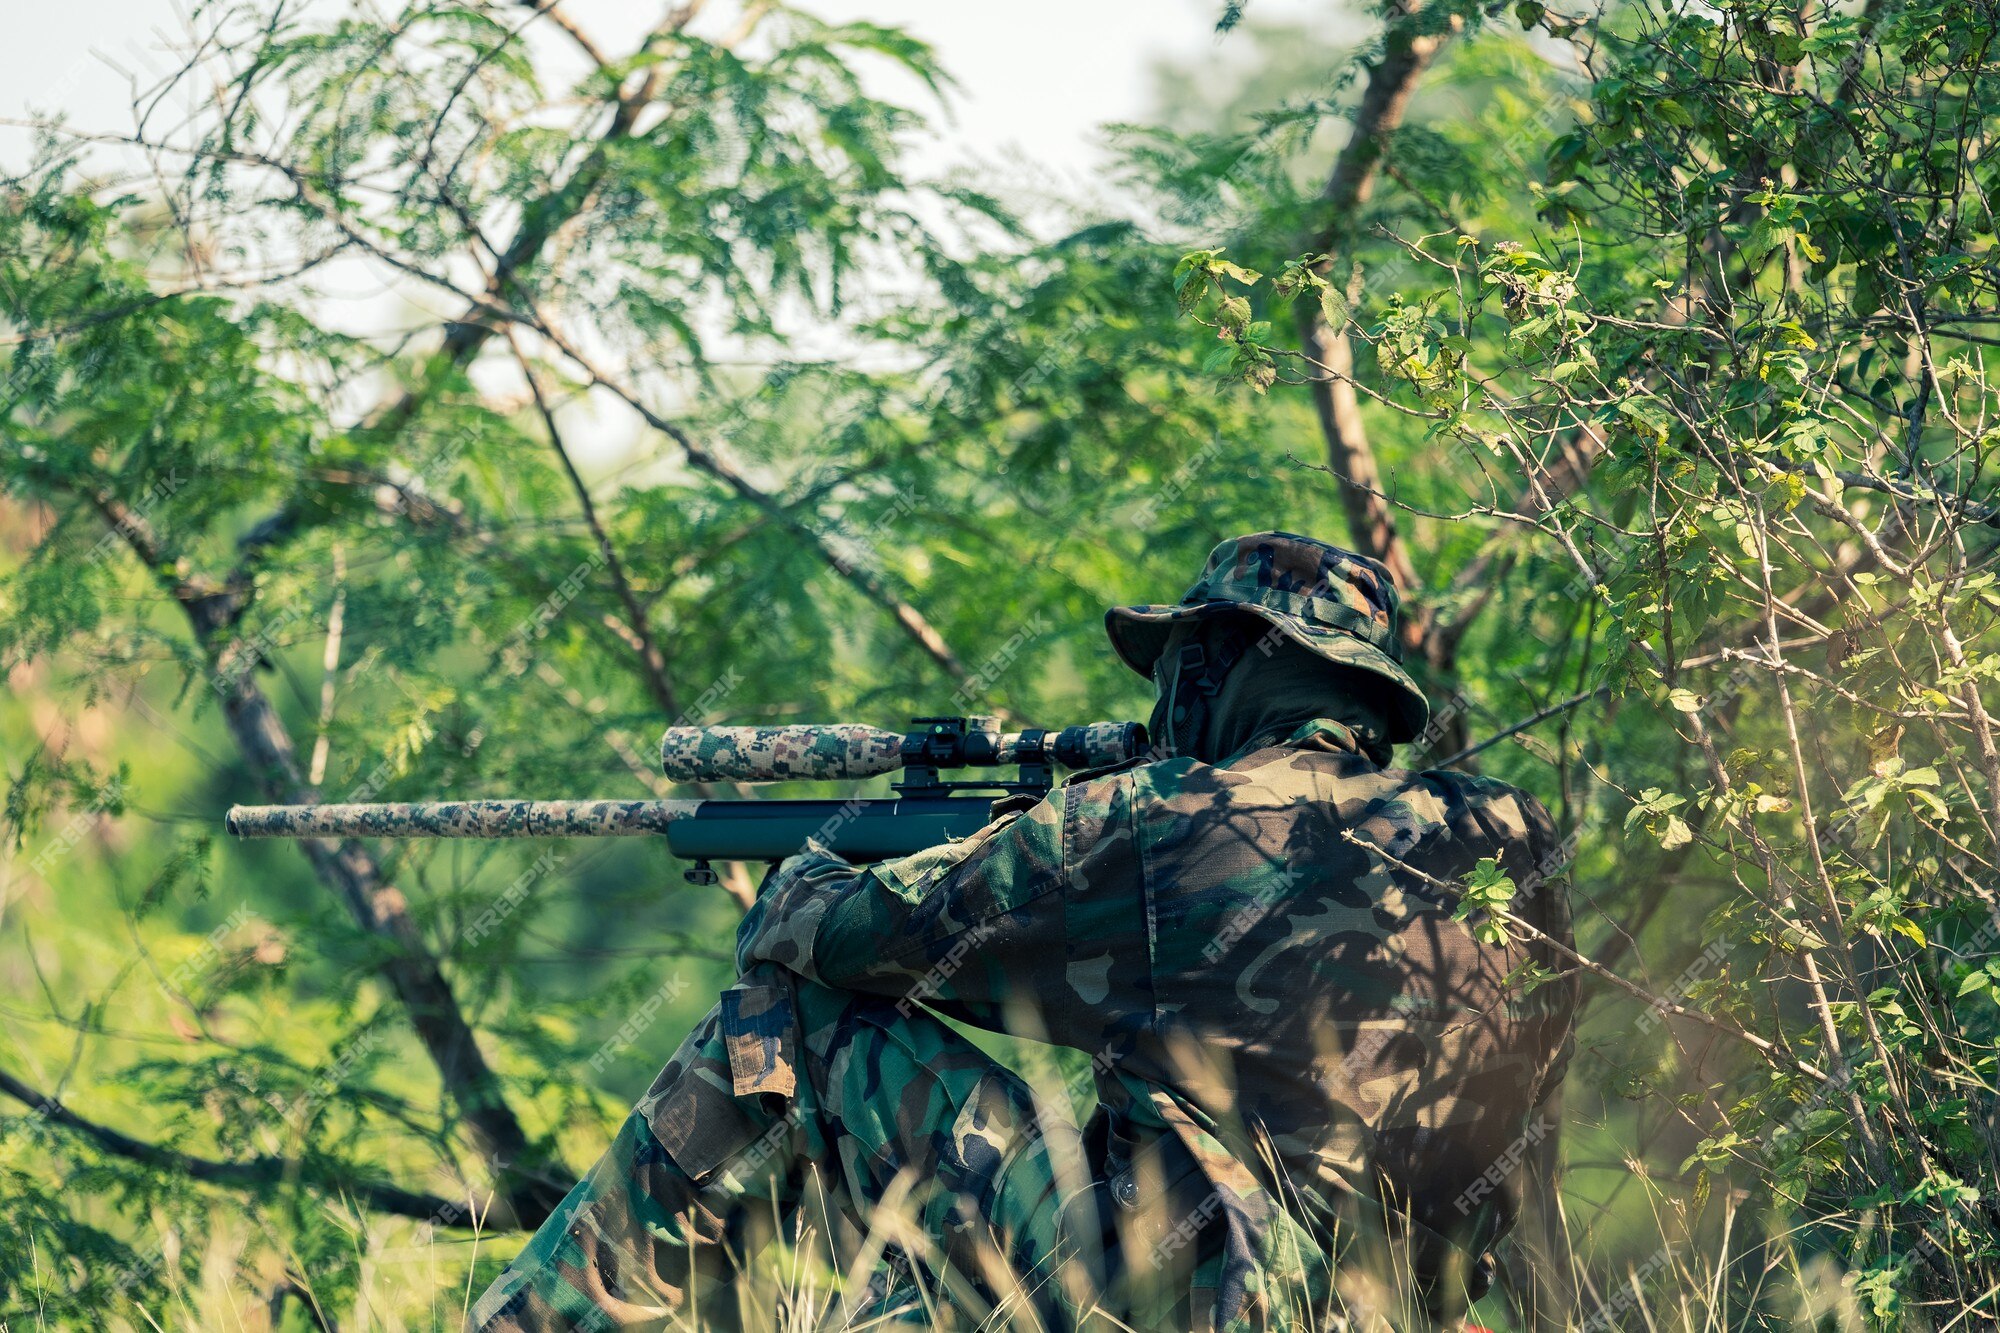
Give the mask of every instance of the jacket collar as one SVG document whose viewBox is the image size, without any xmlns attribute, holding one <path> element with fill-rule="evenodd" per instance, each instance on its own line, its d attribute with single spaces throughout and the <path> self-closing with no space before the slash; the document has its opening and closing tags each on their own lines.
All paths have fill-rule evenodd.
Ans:
<svg viewBox="0 0 2000 1333">
<path fill-rule="evenodd" d="M 1356 730 L 1347 724 L 1328 718 L 1313 718 L 1294 726 L 1273 728 L 1256 735 L 1221 763 L 1226 767 L 1247 755 L 1272 746 L 1327 752 L 1366 753 Z"/>
</svg>

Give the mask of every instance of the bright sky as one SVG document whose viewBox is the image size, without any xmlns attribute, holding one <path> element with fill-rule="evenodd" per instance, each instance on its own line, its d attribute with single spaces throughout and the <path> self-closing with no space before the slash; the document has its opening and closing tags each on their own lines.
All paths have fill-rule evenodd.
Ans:
<svg viewBox="0 0 2000 1333">
<path fill-rule="evenodd" d="M 830 21 L 868 20 L 906 28 L 938 47 L 944 65 L 962 84 L 946 132 L 957 159 L 1019 157 L 1060 177 L 1085 176 L 1096 159 L 1094 129 L 1104 122 L 1136 117 L 1147 111 L 1147 69 L 1160 55 L 1195 56 L 1218 42 L 1213 27 L 1222 0 L 1016 0 L 1003 7 L 937 0 L 797 0 L 801 7 Z M 20 118 L 28 108 L 67 111 L 75 128 L 116 131 L 130 128 L 131 81 L 161 67 L 164 38 L 180 34 L 183 0 L 72 0 L 55 4 L 7 0 L 7 39 L 0 43 L 0 118 Z M 613 49 L 652 20 L 660 6 L 635 0 L 564 0 L 564 7 Z M 1253 16 L 1274 19 L 1337 13 L 1344 6 L 1324 0 L 1255 0 Z M 25 141 L 18 130 L 0 129 L 0 163 L 19 165 Z"/>
</svg>

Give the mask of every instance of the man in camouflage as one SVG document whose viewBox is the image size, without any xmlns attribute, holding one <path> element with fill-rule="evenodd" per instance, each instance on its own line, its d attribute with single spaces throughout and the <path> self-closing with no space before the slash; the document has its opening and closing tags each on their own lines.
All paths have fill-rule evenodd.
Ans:
<svg viewBox="0 0 2000 1333">
<path fill-rule="evenodd" d="M 893 1249 L 848 1248 L 872 1279 L 848 1313 L 975 1325 L 1223 1330 L 1456 1325 L 1491 1275 L 1487 1250 L 1510 1223 L 1523 1138 L 1561 1075 L 1575 991 L 1559 948 L 1570 939 L 1555 827 L 1536 799 L 1488 778 L 1390 767 L 1390 748 L 1423 732 L 1429 706 L 1399 662 L 1398 600 L 1385 570 L 1367 558 L 1290 533 L 1260 533 L 1220 544 L 1181 604 L 1114 608 L 1106 618 L 1117 654 L 1159 687 L 1151 731 L 1164 757 L 1088 773 L 963 841 L 863 869 L 809 849 L 776 870 L 737 935 L 741 978 L 679 1048 L 602 1159 L 472 1312 L 478 1330 L 713 1326 L 726 1310 L 728 1278 L 773 1231 L 835 1235 L 856 1222 Z M 1089 1055 L 1099 1106 L 1082 1130 L 930 1011 L 986 1029 L 1044 1039 Z M 1520 924 L 1489 945 L 1454 917 L 1463 878 L 1487 857 L 1515 880 Z M 1530 962 L 1559 979 L 1523 987 Z"/>
</svg>

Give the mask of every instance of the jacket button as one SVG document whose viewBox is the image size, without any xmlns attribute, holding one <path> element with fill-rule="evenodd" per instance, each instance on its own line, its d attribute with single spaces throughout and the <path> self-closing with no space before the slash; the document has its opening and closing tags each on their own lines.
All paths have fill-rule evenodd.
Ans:
<svg viewBox="0 0 2000 1333">
<path fill-rule="evenodd" d="M 1132 1173 L 1128 1170 L 1115 1177 L 1111 1183 L 1113 1196 L 1121 1207 L 1131 1210 L 1138 1208 L 1139 1196 L 1136 1181 Z"/>
</svg>

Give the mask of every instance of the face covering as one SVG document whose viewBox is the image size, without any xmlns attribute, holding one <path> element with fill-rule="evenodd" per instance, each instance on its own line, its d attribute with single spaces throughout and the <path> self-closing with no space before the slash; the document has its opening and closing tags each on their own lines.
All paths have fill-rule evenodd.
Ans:
<svg viewBox="0 0 2000 1333">
<path fill-rule="evenodd" d="M 1249 617 L 1227 616 L 1176 625 L 1153 674 L 1159 693 L 1148 728 L 1156 744 L 1213 764 L 1229 758 L 1256 737 L 1275 732 L 1281 738 L 1312 719 L 1327 718 L 1350 727 L 1373 762 L 1386 766 L 1391 759 L 1386 708 L 1365 677 L 1327 662 L 1288 639 L 1271 635 L 1265 622 Z M 1218 661 L 1227 665 L 1217 683 L 1213 667 Z M 1183 654 L 1190 642 L 1200 646 L 1200 655 Z"/>
</svg>

